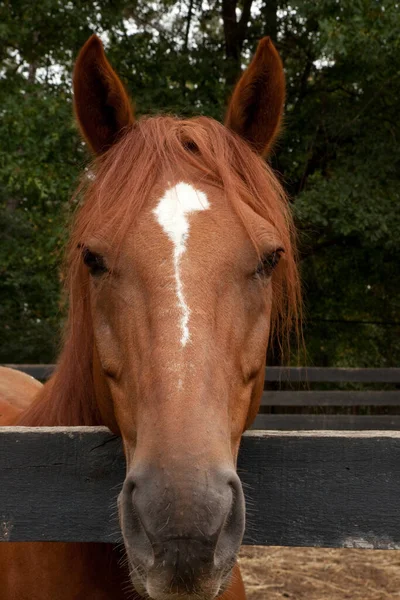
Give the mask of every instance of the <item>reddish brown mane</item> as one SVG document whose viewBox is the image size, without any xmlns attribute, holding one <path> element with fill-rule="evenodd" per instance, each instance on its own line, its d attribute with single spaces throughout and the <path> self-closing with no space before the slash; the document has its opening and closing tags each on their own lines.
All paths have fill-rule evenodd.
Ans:
<svg viewBox="0 0 400 600">
<path fill-rule="evenodd" d="M 116 248 L 121 243 L 148 198 L 160 174 L 171 174 L 171 178 L 206 180 L 221 189 L 246 226 L 246 220 L 241 211 L 241 200 L 245 200 L 256 212 L 276 227 L 285 248 L 285 255 L 273 277 L 273 326 L 282 341 L 292 325 L 298 322 L 300 292 L 295 260 L 292 222 L 284 192 L 273 172 L 239 137 L 214 120 L 203 117 L 183 121 L 172 117 L 143 118 L 135 123 L 118 143 L 96 161 L 85 184 L 85 201 L 76 216 L 68 251 L 68 266 L 67 289 L 69 300 L 69 316 L 64 347 L 59 361 L 57 375 L 46 388 L 42 398 L 23 417 L 19 424 L 76 425 L 80 424 L 91 425 L 100 423 L 94 396 L 92 373 L 93 338 L 87 289 L 89 277 L 81 262 L 81 252 L 78 247 L 82 240 L 93 234 L 102 235 Z M 51 403 L 45 401 L 52 396 Z"/>
</svg>

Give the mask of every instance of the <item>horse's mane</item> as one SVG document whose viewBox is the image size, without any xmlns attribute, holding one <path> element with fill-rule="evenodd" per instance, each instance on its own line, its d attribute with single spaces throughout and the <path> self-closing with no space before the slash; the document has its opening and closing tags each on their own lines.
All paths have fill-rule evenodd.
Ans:
<svg viewBox="0 0 400 600">
<path fill-rule="evenodd" d="M 252 238 L 252 234 L 241 207 L 243 200 L 276 228 L 286 251 L 272 278 L 273 293 L 272 326 L 282 345 L 287 338 L 289 330 L 299 322 L 300 292 L 295 257 L 293 225 L 285 194 L 273 171 L 236 135 L 214 120 L 204 117 L 182 120 L 168 116 L 143 118 L 136 122 L 110 150 L 96 160 L 85 176 L 80 188 L 84 200 L 75 217 L 67 253 L 67 270 L 66 285 L 69 304 L 69 312 L 63 349 L 60 356 L 56 373 L 44 388 L 38 399 L 22 417 L 19 424 L 34 425 L 92 425 L 102 423 L 96 404 L 92 373 L 93 351 L 93 337 L 88 292 L 88 274 L 82 263 L 80 245 L 83 239 L 94 233 L 104 235 L 108 242 L 117 248 L 133 224 L 161 175 L 195 183 L 193 175 L 220 188 L 239 216 Z"/>
</svg>

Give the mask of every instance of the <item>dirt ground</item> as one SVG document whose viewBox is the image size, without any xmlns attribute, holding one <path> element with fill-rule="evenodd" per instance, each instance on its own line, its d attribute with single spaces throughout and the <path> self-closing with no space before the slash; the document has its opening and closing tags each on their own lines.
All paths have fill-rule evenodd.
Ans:
<svg viewBox="0 0 400 600">
<path fill-rule="evenodd" d="M 386 600 L 400 598 L 400 551 L 374 551 L 350 549 L 279 548 L 243 547 L 240 556 L 240 564 L 246 587 L 248 600 L 349 600 Z"/>
</svg>

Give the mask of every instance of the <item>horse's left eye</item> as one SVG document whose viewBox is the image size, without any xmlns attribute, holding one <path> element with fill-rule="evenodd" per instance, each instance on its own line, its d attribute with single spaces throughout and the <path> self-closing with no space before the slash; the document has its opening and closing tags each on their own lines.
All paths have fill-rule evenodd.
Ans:
<svg viewBox="0 0 400 600">
<path fill-rule="evenodd" d="M 270 277 L 273 271 L 278 264 L 282 254 L 285 250 L 282 248 L 278 248 L 277 250 L 264 256 L 257 267 L 255 272 L 255 276 L 262 277 Z"/>
<path fill-rule="evenodd" d="M 94 276 L 99 276 L 109 271 L 108 270 L 103 257 L 99 254 L 91 251 L 87 248 L 84 248 L 82 254 L 84 264 L 88 267 L 90 274 Z"/>
</svg>

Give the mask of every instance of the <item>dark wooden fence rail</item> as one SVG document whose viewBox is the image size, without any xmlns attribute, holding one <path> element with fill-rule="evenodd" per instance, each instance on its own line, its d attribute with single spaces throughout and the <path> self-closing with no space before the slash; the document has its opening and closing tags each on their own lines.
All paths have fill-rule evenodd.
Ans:
<svg viewBox="0 0 400 600">
<path fill-rule="evenodd" d="M 400 383 L 400 368 L 349 368 L 305 367 L 267 367 L 266 372 L 265 381 L 316 382 L 340 383 L 347 382 L 372 383 Z"/>
<path fill-rule="evenodd" d="M 271 390 L 264 392 L 261 403 L 261 412 L 266 411 L 265 407 L 273 407 L 274 414 L 258 414 L 254 427 L 258 429 L 299 430 L 400 430 L 400 389 L 367 391 L 341 390 L 302 390 L 286 389 L 277 391 Z M 280 382 L 285 387 L 302 383 L 312 384 L 319 383 L 330 383 L 335 384 L 350 383 L 391 385 L 399 388 L 400 368 L 362 369 L 308 367 L 304 368 L 266 368 L 265 387 L 267 388 L 270 382 Z M 397 407 L 399 414 L 323 414 L 326 407 L 376 407 L 381 411 L 386 411 L 387 407 Z M 301 414 L 275 414 L 284 407 L 304 407 L 320 409 L 320 414 L 304 414 L 305 408 Z"/>
<path fill-rule="evenodd" d="M 41 364 L 3 364 L 2 366 L 13 368 L 21 371 L 37 379 L 41 380 L 45 380 L 49 378 L 53 373 L 56 366 L 55 364 L 47 364 L 49 365 Z"/>
<path fill-rule="evenodd" d="M 254 429 L 301 430 L 336 429 L 345 430 L 400 430 L 400 389 L 392 390 L 359 391 L 347 390 L 305 390 L 287 389 L 283 390 L 265 390 L 261 402 L 261 412 L 265 411 L 266 407 L 273 407 L 274 414 L 259 414 L 254 425 Z M 273 382 L 282 384 L 284 386 L 305 383 L 333 383 L 392 384 L 400 384 L 400 368 L 361 369 L 308 367 L 288 368 L 270 367 L 266 369 L 265 384 L 266 389 Z M 361 407 L 399 407 L 399 414 L 362 415 L 358 414 L 275 414 L 283 407 L 320 407 L 322 411 L 324 407 Z M 39 379 L 45 379 L 50 376 L 54 369 L 54 365 L 7 365 L 21 370 Z"/>
<path fill-rule="evenodd" d="M 400 432 L 269 432 L 253 431 L 243 436 L 238 468 L 249 504 L 249 513 L 244 543 L 270 545 L 400 549 Z M 5 541 L 47 541 L 118 542 L 120 534 L 115 515 L 116 498 L 124 478 L 125 466 L 120 439 L 102 427 L 43 428 L 3 427 L 0 431 L 0 540 Z"/>
</svg>

